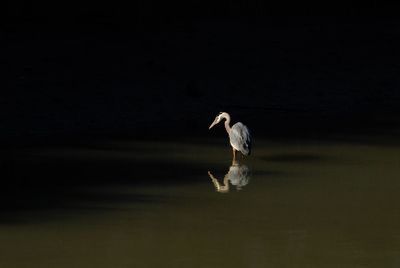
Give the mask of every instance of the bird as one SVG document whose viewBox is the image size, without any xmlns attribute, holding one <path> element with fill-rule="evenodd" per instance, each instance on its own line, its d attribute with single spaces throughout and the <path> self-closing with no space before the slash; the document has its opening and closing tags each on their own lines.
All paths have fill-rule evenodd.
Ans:
<svg viewBox="0 0 400 268">
<path fill-rule="evenodd" d="M 215 118 L 214 122 L 209 126 L 209 130 L 224 119 L 225 119 L 224 125 L 227 132 L 229 136 L 230 144 L 232 146 L 233 154 L 233 163 L 236 163 L 236 152 L 239 151 L 244 155 L 248 156 L 251 152 L 252 139 L 251 136 L 250 131 L 247 126 L 240 122 L 238 122 L 231 127 L 230 126 L 231 116 L 226 112 L 220 112 Z"/>
</svg>

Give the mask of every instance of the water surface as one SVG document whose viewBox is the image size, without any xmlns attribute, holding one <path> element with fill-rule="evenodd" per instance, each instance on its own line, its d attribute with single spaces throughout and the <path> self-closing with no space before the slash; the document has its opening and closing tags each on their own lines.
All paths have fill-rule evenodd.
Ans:
<svg viewBox="0 0 400 268">
<path fill-rule="evenodd" d="M 158 142 L 125 140 L 121 141 L 105 141 L 94 146 L 38 148 L 20 151 L 14 154 L 7 175 L 14 180 L 2 201 L 2 215 L 0 219 L 0 267 L 246 267 L 400 267 L 400 174 L 399 147 L 376 143 L 316 142 L 272 142 L 258 140 L 252 157 L 240 160 L 238 167 L 230 162 L 231 152 L 225 140 L 185 142 L 173 141 Z"/>
</svg>

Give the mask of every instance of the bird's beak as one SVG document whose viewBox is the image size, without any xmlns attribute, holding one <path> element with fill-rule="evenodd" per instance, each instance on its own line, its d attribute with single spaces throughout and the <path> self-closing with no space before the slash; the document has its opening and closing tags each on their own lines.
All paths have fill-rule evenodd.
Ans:
<svg viewBox="0 0 400 268">
<path fill-rule="evenodd" d="M 209 127 L 210 130 L 215 124 L 216 126 L 216 124 L 215 120 Z"/>
</svg>

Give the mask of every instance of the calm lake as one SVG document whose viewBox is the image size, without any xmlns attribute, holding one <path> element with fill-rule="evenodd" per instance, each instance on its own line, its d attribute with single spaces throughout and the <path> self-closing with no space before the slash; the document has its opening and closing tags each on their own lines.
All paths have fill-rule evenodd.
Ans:
<svg viewBox="0 0 400 268">
<path fill-rule="evenodd" d="M 2 201 L 0 221 L 0 267 L 122 267 L 354 267 L 400 267 L 400 146 L 390 146 L 387 142 L 303 141 L 278 141 L 256 140 L 253 156 L 240 160 L 238 165 L 231 166 L 231 151 L 227 139 L 203 140 L 190 141 L 140 141 L 130 140 L 104 141 L 86 146 L 64 146 L 21 150 L 13 153 L 12 159 L 2 164 L 7 176 L 12 180 Z"/>
</svg>

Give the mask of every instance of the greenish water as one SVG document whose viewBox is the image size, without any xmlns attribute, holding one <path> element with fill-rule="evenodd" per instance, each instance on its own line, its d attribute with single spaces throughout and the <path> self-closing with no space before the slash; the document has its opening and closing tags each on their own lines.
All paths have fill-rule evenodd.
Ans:
<svg viewBox="0 0 400 268">
<path fill-rule="evenodd" d="M 287 143 L 257 141 L 253 156 L 240 161 L 241 166 L 231 167 L 231 152 L 225 140 L 209 142 L 197 140 L 195 144 L 184 142 L 143 142 L 125 141 L 107 142 L 93 148 L 55 148 L 24 151 L 16 155 L 14 177 L 45 178 L 40 187 L 33 187 L 26 198 L 17 195 L 20 201 L 0 217 L 0 267 L 247 267 L 400 267 L 400 150 L 398 146 L 319 142 Z M 62 181 L 45 191 L 46 185 L 57 180 Z"/>
</svg>

